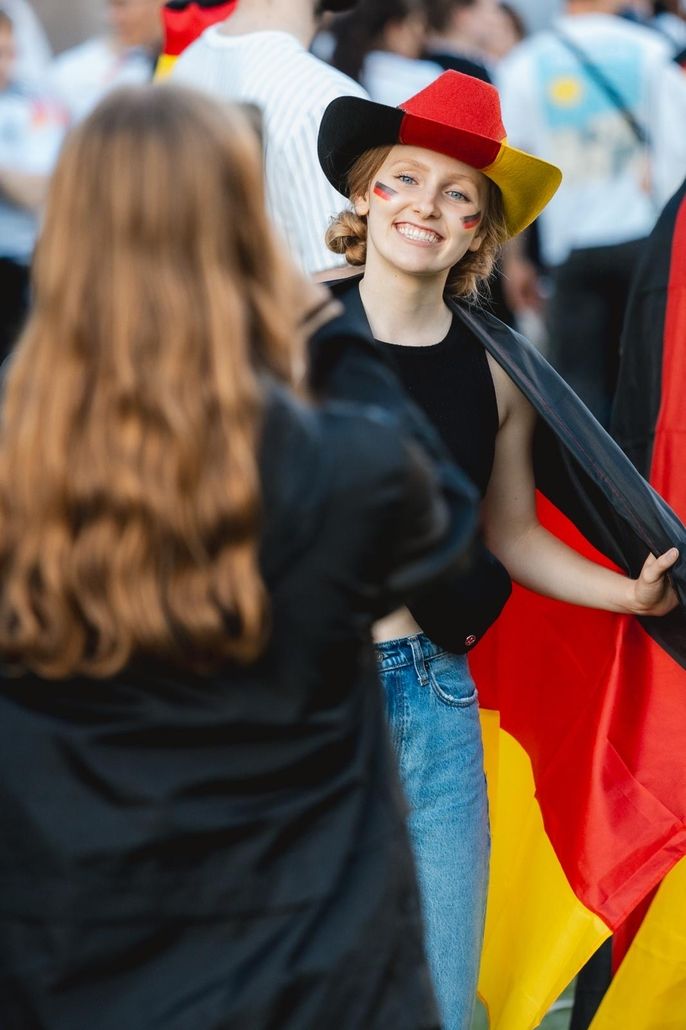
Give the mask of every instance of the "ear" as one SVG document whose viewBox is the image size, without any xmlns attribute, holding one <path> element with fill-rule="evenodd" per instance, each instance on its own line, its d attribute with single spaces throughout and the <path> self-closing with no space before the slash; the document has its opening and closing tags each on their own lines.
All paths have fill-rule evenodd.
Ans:
<svg viewBox="0 0 686 1030">
<path fill-rule="evenodd" d="M 470 243 L 468 247 L 468 251 L 473 252 L 477 252 L 480 248 L 484 239 L 484 235 L 476 235 Z"/>
<path fill-rule="evenodd" d="M 358 216 L 365 217 L 369 214 L 369 190 L 365 195 L 361 195 L 353 198 L 353 209 Z"/>
</svg>

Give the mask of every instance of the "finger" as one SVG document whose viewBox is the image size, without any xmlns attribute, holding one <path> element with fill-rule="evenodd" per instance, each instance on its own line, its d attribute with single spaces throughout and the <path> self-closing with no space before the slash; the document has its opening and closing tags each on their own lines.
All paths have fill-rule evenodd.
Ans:
<svg viewBox="0 0 686 1030">
<path fill-rule="evenodd" d="M 675 547 L 673 547 L 656 559 L 656 563 L 663 571 L 673 566 L 679 558 L 679 550 Z"/>
<path fill-rule="evenodd" d="M 658 557 L 649 555 L 644 564 L 641 574 L 641 576 L 646 583 L 655 583 L 664 575 L 667 570 L 673 566 L 678 559 L 679 553 L 678 548 L 672 548 Z"/>
</svg>

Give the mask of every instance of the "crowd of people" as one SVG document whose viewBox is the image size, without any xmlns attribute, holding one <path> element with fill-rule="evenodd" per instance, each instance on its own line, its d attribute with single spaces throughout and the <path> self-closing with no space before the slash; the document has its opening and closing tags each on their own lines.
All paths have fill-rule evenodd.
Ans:
<svg viewBox="0 0 686 1030">
<path fill-rule="evenodd" d="M 107 32 L 49 60 L 26 28 L 26 0 L 0 0 L 0 282 L 3 368 L 0 462 L 0 1026 L 25 1028 L 307 1030 L 330 1023 L 341 1030 L 469 1030 L 473 1017 L 488 888 L 489 819 L 477 696 L 468 656 L 500 616 L 514 583 L 559 601 L 666 623 L 669 653 L 686 669 L 685 530 L 630 465 L 606 460 L 627 300 L 658 215 L 686 178 L 686 5 L 569 0 L 549 27 L 531 34 L 518 4 L 480 0 L 242 0 L 235 4 L 107 0 Z M 562 448 L 580 439 L 568 492 L 586 475 L 600 484 L 583 502 L 610 535 L 627 520 L 623 497 L 637 499 L 623 532 L 632 559 L 622 570 L 582 557 L 539 522 L 537 425 L 553 407 L 546 429 Z M 186 13 L 204 28 L 153 84 L 165 46 L 165 17 Z M 642 503 L 660 511 L 662 550 L 639 517 Z M 514 330 L 535 332 L 534 349 Z"/>
</svg>

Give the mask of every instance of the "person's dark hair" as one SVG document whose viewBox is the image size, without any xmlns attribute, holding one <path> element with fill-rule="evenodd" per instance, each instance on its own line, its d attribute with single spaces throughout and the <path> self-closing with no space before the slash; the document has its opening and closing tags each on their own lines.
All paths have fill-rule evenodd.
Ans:
<svg viewBox="0 0 686 1030">
<path fill-rule="evenodd" d="M 253 131 L 240 111 L 174 85 L 124 89 L 110 95 L 68 137 L 52 179 L 35 262 L 34 311 L 11 359 L 2 392 L 0 431 L 0 651 L 5 659 L 49 677 L 113 675 L 138 653 L 160 655 L 201 670 L 227 658 L 250 661 L 262 650 L 268 621 L 268 599 L 258 566 L 261 497 L 257 456 L 262 415 L 264 374 L 290 381 L 297 337 L 294 275 L 274 239 L 264 207 L 261 154 Z"/>
<path fill-rule="evenodd" d="M 452 15 L 455 10 L 461 8 L 468 8 L 473 6 L 478 0 L 424 0 L 424 7 L 428 25 L 430 30 L 437 33 L 442 33 L 447 29 Z"/>
<path fill-rule="evenodd" d="M 401 22 L 415 11 L 423 9 L 423 0 L 364 0 L 353 11 L 335 20 L 331 28 L 335 43 L 331 63 L 336 68 L 355 80 L 359 81 L 364 60 L 367 54 L 376 48 L 386 26 L 394 22 Z"/>
<path fill-rule="evenodd" d="M 512 24 L 515 34 L 520 41 L 525 39 L 528 34 L 528 29 L 525 21 L 521 15 L 512 4 L 505 2 L 500 2 L 498 6 L 507 16 Z"/>
<path fill-rule="evenodd" d="M 450 272 L 446 285 L 446 292 L 453 297 L 473 300 L 487 293 L 486 285 L 493 271 L 501 249 L 508 236 L 500 190 L 489 178 L 487 203 L 482 223 L 483 239 L 478 251 L 468 251 Z M 334 253 L 345 256 L 347 263 L 353 266 L 364 266 L 366 259 L 367 237 L 367 217 L 345 208 L 332 222 L 326 234 L 326 244 Z M 353 198 L 364 196 L 391 151 L 392 147 L 381 147 L 368 150 L 359 157 L 348 173 L 349 196 Z"/>
</svg>

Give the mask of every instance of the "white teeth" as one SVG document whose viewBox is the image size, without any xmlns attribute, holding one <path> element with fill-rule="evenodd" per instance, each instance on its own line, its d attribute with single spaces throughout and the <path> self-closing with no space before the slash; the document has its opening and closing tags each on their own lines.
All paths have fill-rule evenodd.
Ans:
<svg viewBox="0 0 686 1030">
<path fill-rule="evenodd" d="M 421 230 L 415 227 L 408 225 L 399 225 L 397 228 L 400 234 L 411 240 L 432 243 L 438 242 L 440 238 L 437 233 L 427 230 Z"/>
</svg>

